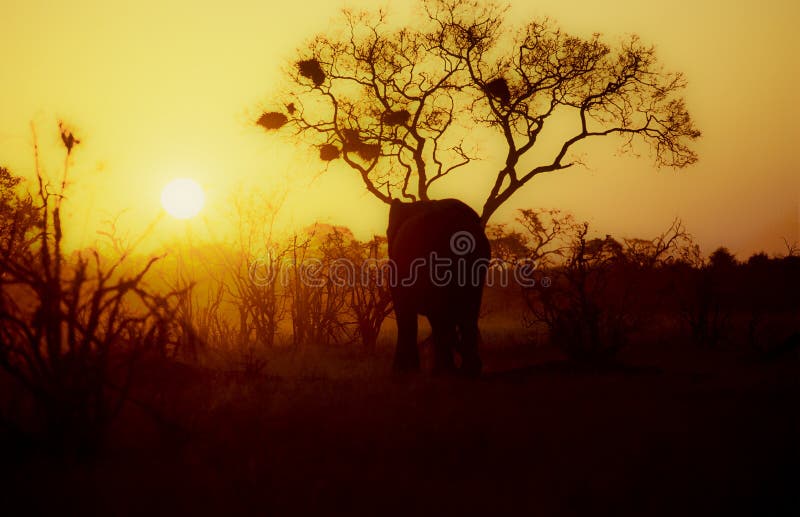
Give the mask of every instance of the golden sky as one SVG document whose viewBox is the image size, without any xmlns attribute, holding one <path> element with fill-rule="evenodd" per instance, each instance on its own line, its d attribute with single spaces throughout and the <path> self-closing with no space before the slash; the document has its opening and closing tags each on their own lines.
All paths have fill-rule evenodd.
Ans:
<svg viewBox="0 0 800 517">
<path fill-rule="evenodd" d="M 206 189 L 207 205 L 200 219 L 191 223 L 215 233 L 225 231 L 233 192 L 260 190 L 269 196 L 288 192 L 280 220 L 286 228 L 318 220 L 351 226 L 360 238 L 385 231 L 386 208 L 366 193 L 352 172 L 334 167 L 322 176 L 323 164 L 304 147 L 295 148 L 255 127 L 252 122 L 282 86 L 280 73 L 306 39 L 330 25 L 342 7 L 387 5 L 390 12 L 406 13 L 408 2 L 318 1 L 285 2 L 232 0 L 223 2 L 74 0 L 67 2 L 32 0 L 0 0 L 0 163 L 23 175 L 32 169 L 30 122 L 36 126 L 46 171 L 55 177 L 61 167 L 56 120 L 65 119 L 84 142 L 76 150 L 69 203 L 77 244 L 91 244 L 98 223 L 119 214 L 131 233 L 140 232 L 160 214 L 159 193 L 168 180 L 183 176 L 194 177 Z M 800 40 L 794 35 L 800 12 L 797 1 L 775 0 L 733 2 L 684 0 L 669 2 L 563 0 L 513 1 L 509 19 L 521 23 L 535 16 L 548 16 L 572 33 L 602 32 L 610 43 L 631 32 L 656 45 L 665 67 L 684 72 L 690 84 L 684 95 L 704 138 L 697 144 L 701 162 L 685 170 L 655 170 L 646 157 L 618 156 L 616 141 L 585 148 L 587 167 L 536 178 L 491 220 L 502 223 L 519 207 L 550 207 L 568 210 L 593 223 L 598 231 L 619 237 L 656 235 L 678 215 L 707 253 L 724 244 L 742 258 L 760 249 L 773 253 L 784 250 L 782 238 L 800 240 L 800 182 L 796 149 L 800 141 L 798 100 Z M 181 233 L 184 224 L 166 217 L 158 221 L 152 238 L 165 242 Z M 458 195 L 480 209 L 481 195 L 468 180 L 439 195 Z M 495 161 L 484 162 L 494 173 Z"/>
</svg>

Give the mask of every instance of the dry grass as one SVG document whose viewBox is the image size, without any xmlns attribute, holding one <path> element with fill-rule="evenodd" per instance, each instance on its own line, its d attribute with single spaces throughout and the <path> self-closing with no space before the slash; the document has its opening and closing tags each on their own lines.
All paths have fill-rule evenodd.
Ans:
<svg viewBox="0 0 800 517">
<path fill-rule="evenodd" d="M 721 351 L 708 358 L 693 357 L 694 369 L 672 368 L 653 353 L 647 366 L 598 371 L 575 370 L 550 361 L 544 348 L 528 354 L 529 365 L 471 381 L 418 375 L 405 377 L 390 376 L 391 347 L 383 346 L 371 355 L 344 349 L 273 350 L 267 353 L 267 366 L 260 376 L 170 363 L 150 365 L 150 381 L 136 396 L 160 403 L 169 423 L 159 422 L 135 403 L 129 406 L 115 426 L 106 452 L 90 464 L 34 456 L 7 465 L 5 486 L 27 513 L 73 512 L 126 515 L 146 513 L 247 514 L 398 514 L 418 513 L 675 515 L 746 509 L 770 515 L 796 500 L 798 412 L 800 363 L 746 364 Z M 485 353 L 490 373 L 510 358 L 521 359 L 520 349 L 502 348 Z"/>
</svg>

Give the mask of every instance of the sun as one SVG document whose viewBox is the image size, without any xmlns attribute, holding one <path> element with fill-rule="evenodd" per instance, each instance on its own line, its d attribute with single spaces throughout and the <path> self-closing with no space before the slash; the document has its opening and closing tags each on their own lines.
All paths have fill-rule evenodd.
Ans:
<svg viewBox="0 0 800 517">
<path fill-rule="evenodd" d="M 187 178 L 180 178 L 172 181 L 167 184 L 162 191 L 161 198 L 161 202 L 164 209 L 172 216 L 178 219 L 188 219 L 197 215 L 203 207 L 205 200 L 205 195 L 200 185 L 194 180 Z"/>
</svg>

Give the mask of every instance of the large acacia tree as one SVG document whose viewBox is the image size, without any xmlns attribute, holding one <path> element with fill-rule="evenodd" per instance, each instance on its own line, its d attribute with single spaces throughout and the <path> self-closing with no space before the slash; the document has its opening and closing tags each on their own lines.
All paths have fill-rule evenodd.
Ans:
<svg viewBox="0 0 800 517">
<path fill-rule="evenodd" d="M 538 174 L 569 168 L 580 161 L 575 152 L 583 141 L 616 135 L 625 151 L 644 144 L 658 166 L 685 167 L 698 159 L 690 144 L 700 136 L 680 95 L 686 84 L 681 74 L 664 71 L 657 61 L 654 49 L 632 35 L 614 47 L 602 41 L 599 33 L 587 38 L 567 34 L 547 20 L 536 20 L 515 31 L 505 29 L 505 8 L 481 1 L 428 0 L 421 3 L 423 16 L 412 27 L 394 28 L 383 12 L 359 13 L 344 11 L 343 24 L 312 39 L 287 71 L 291 86 L 280 110 L 264 112 L 258 122 L 267 129 L 294 128 L 295 136 L 319 148 L 320 158 L 328 162 L 339 159 L 359 174 L 368 191 L 385 203 L 396 197 L 412 200 L 428 200 L 431 186 L 482 156 L 477 144 L 489 131 L 501 143 L 503 156 L 490 156 L 498 161 L 482 164 L 491 180 L 481 215 L 484 225 L 502 204 Z M 550 127 L 560 136 L 559 145 L 542 156 L 537 145 Z"/>
</svg>

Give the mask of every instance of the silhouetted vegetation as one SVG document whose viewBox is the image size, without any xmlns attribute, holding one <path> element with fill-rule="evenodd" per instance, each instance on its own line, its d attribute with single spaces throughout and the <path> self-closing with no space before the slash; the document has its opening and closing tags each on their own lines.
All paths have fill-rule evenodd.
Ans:
<svg viewBox="0 0 800 517">
<path fill-rule="evenodd" d="M 686 83 L 680 73 L 665 72 L 658 63 L 654 49 L 632 36 L 615 47 L 603 42 L 598 34 L 586 39 L 565 33 L 549 20 L 536 20 L 511 33 L 507 27 L 505 9 L 491 2 L 434 0 L 420 2 L 415 26 L 393 29 L 383 11 L 358 13 L 345 11 L 341 24 L 309 41 L 287 78 L 292 85 L 288 98 L 276 101 L 286 108 L 286 115 L 275 111 L 265 112 L 257 122 L 269 131 L 289 125 L 298 138 L 320 148 L 320 158 L 327 163 L 339 158 L 361 178 L 369 193 L 388 204 L 394 197 L 427 201 L 431 186 L 479 158 L 478 143 L 492 138 L 502 150 L 495 165 L 482 165 L 495 179 L 486 195 L 481 215 L 484 225 L 496 210 L 536 175 L 569 168 L 579 162 L 571 153 L 583 141 L 612 135 L 620 138 L 623 151 L 633 148 L 636 140 L 648 147 L 658 166 L 685 167 L 697 161 L 690 144 L 700 136 L 680 95 Z M 529 160 L 551 119 L 569 117 L 580 130 L 556 135 L 562 143 L 553 154 L 532 167 Z"/>
<path fill-rule="evenodd" d="M 761 253 L 753 255 L 746 263 L 739 263 L 726 248 L 718 248 L 705 259 L 682 223 L 676 220 L 660 235 L 652 239 L 629 238 L 619 241 L 610 236 L 590 238 L 588 223 L 577 223 L 571 215 L 552 210 L 521 210 L 516 230 L 497 225 L 488 231 L 497 254 L 515 265 L 526 259 L 537 263 L 536 286 L 522 289 L 528 312 L 526 324 L 532 328 L 545 324 L 551 344 L 559 347 L 574 361 L 607 362 L 632 341 L 644 346 L 658 340 L 689 341 L 701 347 L 728 347 L 740 350 L 749 348 L 760 356 L 770 355 L 769 350 L 779 348 L 797 332 L 797 316 L 800 306 L 794 295 L 800 287 L 800 273 L 797 269 L 797 256 L 771 257 Z"/>
<path fill-rule="evenodd" d="M 2 204 L 0 225 L 3 229 L 0 255 L 0 366 L 25 388 L 31 405 L 11 425 L 23 427 L 17 432 L 32 431 L 40 435 L 48 446 L 63 452 L 91 453 L 101 442 L 108 427 L 126 402 L 140 362 L 149 355 L 163 356 L 174 353 L 179 333 L 170 316 L 176 305 L 177 292 L 158 293 L 148 288 L 144 278 L 158 258 L 151 259 L 142 267 L 130 269 L 126 253 L 110 259 L 93 250 L 66 255 L 63 247 L 62 204 L 68 179 L 69 159 L 78 140 L 60 125 L 66 156 L 62 179 L 54 186 L 36 169 L 37 187 L 33 196 L 20 188 L 20 180 L 4 168 L 0 169 Z"/>
<path fill-rule="evenodd" d="M 0 169 L 2 247 L 0 305 L 1 365 L 27 393 L 29 403 L 4 414 L 3 421 L 18 433 L 32 433 L 57 449 L 90 452 L 99 446 L 114 419 L 131 400 L 166 430 L 176 429 L 166 392 L 151 383 L 161 372 L 191 364 L 257 378 L 270 370 L 271 350 L 300 350 L 333 347 L 385 354 L 388 348 L 377 345 L 392 308 L 385 276 L 386 240 L 380 237 L 361 243 L 345 228 L 318 224 L 290 237 L 276 237 L 264 223 L 280 208 L 257 196 L 240 198 L 233 215 L 239 230 L 233 242 L 205 247 L 182 259 L 205 264 L 199 268 L 180 267 L 176 273 L 156 258 L 143 261 L 111 231 L 100 232 L 109 239 L 108 253 L 88 249 L 65 254 L 60 214 L 64 195 L 39 174 L 33 194 L 8 169 Z M 705 259 L 680 220 L 653 239 L 592 237 L 589 225 L 557 210 L 527 209 L 512 224 L 491 226 L 488 231 L 496 260 L 489 276 L 500 274 L 497 267 L 526 268 L 535 286 L 489 284 L 482 349 L 502 348 L 511 342 L 554 347 L 575 363 L 613 364 L 624 349 L 683 343 L 705 348 L 732 350 L 757 359 L 787 358 L 797 354 L 797 291 L 800 284 L 800 263 L 790 247 L 784 257 L 771 257 L 759 252 L 742 263 L 722 247 Z M 165 283 L 146 281 L 153 270 L 176 279 Z"/>
<path fill-rule="evenodd" d="M 612 236 L 558 209 L 524 208 L 514 221 L 486 226 L 495 211 L 535 176 L 579 163 L 571 154 L 583 140 L 617 135 L 624 151 L 644 143 L 658 166 L 686 167 L 698 159 L 691 145 L 700 135 L 679 95 L 686 84 L 680 74 L 663 72 L 652 49 L 633 35 L 614 48 L 599 38 L 570 36 L 545 19 L 529 23 L 513 33 L 505 29 L 505 9 L 482 1 L 430 0 L 421 3 L 424 14 L 413 27 L 394 30 L 381 13 L 344 13 L 344 23 L 313 39 L 292 62 L 290 96 L 256 121 L 263 129 L 295 131 L 329 167 L 341 162 L 358 174 L 367 190 L 381 201 L 428 200 L 431 187 L 479 158 L 474 142 L 495 139 L 502 147 L 480 217 L 472 216 L 471 237 L 487 235 L 493 250 L 481 307 L 472 302 L 469 325 L 446 323 L 436 336 L 462 345 L 436 349 L 414 306 L 397 325 L 385 266 L 390 238 L 357 239 L 346 227 L 320 223 L 286 233 L 273 231 L 282 197 L 250 191 L 232 198 L 227 241 L 174 243 L 162 256 L 143 256 L 109 225 L 94 248 L 68 250 L 62 218 L 72 158 L 82 143 L 64 124 L 58 124 L 66 159 L 58 180 L 48 180 L 37 162 L 30 182 L 0 166 L 0 456 L 0 483 L 5 488 L 2 510 L 23 504 L 22 514 L 84 513 L 93 514 L 189 514 L 555 514 L 670 515 L 743 511 L 761 515 L 797 514 L 800 341 L 800 246 L 788 242 L 781 257 L 758 252 L 745 260 L 723 247 L 705 256 L 678 218 L 657 236 Z M 421 329 L 419 358 L 424 374 L 399 377 L 390 374 L 394 328 Z M 431 376 L 446 349 L 448 361 L 469 363 L 463 342 L 481 345 L 469 371 L 480 379 L 465 381 Z M 562 135 L 553 155 L 532 163 L 544 130 L 571 116 L 577 133 Z M 463 316 L 466 291 L 453 289 L 439 314 Z M 429 218 L 410 226 L 406 245 L 439 222 Z M 430 236 L 440 245 L 453 228 Z M 462 222 L 452 213 L 441 220 Z"/>
</svg>

